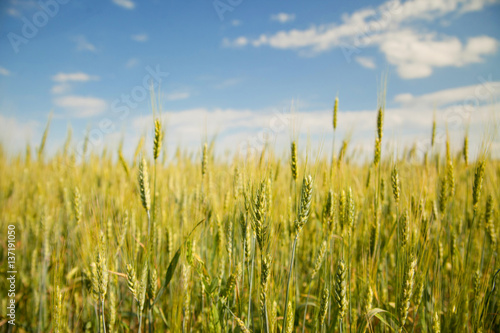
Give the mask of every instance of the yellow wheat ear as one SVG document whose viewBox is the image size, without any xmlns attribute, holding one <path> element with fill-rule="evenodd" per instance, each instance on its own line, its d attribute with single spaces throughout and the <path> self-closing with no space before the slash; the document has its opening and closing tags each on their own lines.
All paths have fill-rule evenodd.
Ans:
<svg viewBox="0 0 500 333">
<path fill-rule="evenodd" d="M 141 200 L 143 206 L 146 211 L 149 212 L 151 204 L 150 193 L 149 181 L 148 168 L 147 163 L 144 157 L 143 156 L 139 165 L 139 175 L 138 177 L 139 185 Z"/>
</svg>

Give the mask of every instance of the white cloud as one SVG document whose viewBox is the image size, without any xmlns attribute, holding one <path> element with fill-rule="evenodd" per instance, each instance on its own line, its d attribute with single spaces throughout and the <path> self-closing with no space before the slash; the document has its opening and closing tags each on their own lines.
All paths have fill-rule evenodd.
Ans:
<svg viewBox="0 0 500 333">
<path fill-rule="evenodd" d="M 227 79 L 219 83 L 214 86 L 217 89 L 223 89 L 234 86 L 242 82 L 244 80 L 240 78 L 229 78 L 231 79 Z"/>
<path fill-rule="evenodd" d="M 340 24 L 333 24 L 312 25 L 308 28 L 284 30 L 269 34 L 262 34 L 257 37 L 240 36 L 232 40 L 225 38 L 222 44 L 227 47 L 244 47 L 250 45 L 256 47 L 268 46 L 272 48 L 297 51 L 301 56 L 312 56 L 336 48 L 340 49 L 344 54 L 347 62 L 351 62 L 351 55 L 360 53 L 362 48 L 377 47 L 386 57 L 388 62 L 396 66 L 400 76 L 404 78 L 417 78 L 431 75 L 434 68 L 452 66 L 457 67 L 484 61 L 484 56 L 496 53 L 499 43 L 496 39 L 486 36 L 478 36 L 470 38 L 464 43 L 456 37 L 440 35 L 434 32 L 423 32 L 416 24 L 438 19 L 446 19 L 455 18 L 468 12 L 479 11 L 496 0 L 462 0 L 458 1 L 438 0 L 414 0 L 403 2 L 396 0 L 390 0 L 375 8 L 362 8 L 350 14 L 343 14 Z"/>
<path fill-rule="evenodd" d="M 237 38 L 232 41 L 227 38 L 224 38 L 222 42 L 222 45 L 225 47 L 232 47 L 237 48 L 246 46 L 249 42 L 249 40 L 245 37 L 242 36 Z"/>
<path fill-rule="evenodd" d="M 76 43 L 76 47 L 78 51 L 86 51 L 95 52 L 97 51 L 96 47 L 87 40 L 85 36 L 81 35 L 74 37 L 74 39 L 73 39 Z"/>
<path fill-rule="evenodd" d="M 140 63 L 139 59 L 135 58 L 131 58 L 126 62 L 125 67 L 128 68 L 132 68 L 136 66 Z"/>
<path fill-rule="evenodd" d="M 149 37 L 147 33 L 146 35 L 145 33 L 143 34 L 137 34 L 131 35 L 131 39 L 137 42 L 144 42 L 148 41 Z"/>
<path fill-rule="evenodd" d="M 281 23 L 285 23 L 294 21 L 296 16 L 295 15 L 295 14 L 282 13 L 278 13 L 278 14 L 271 15 L 271 19 L 272 21 L 276 21 Z"/>
<path fill-rule="evenodd" d="M 449 66 L 460 67 L 472 63 L 483 62 L 483 56 L 495 53 L 499 43 L 493 38 L 485 36 L 470 38 L 464 46 L 458 38 L 445 36 L 440 37 L 435 34 L 419 34 L 410 30 L 403 30 L 396 32 L 391 32 L 374 38 L 375 43 L 379 43 L 381 52 L 385 54 L 388 62 L 396 66 L 400 76 L 404 78 L 420 78 L 429 76 L 435 67 L 444 67 Z"/>
<path fill-rule="evenodd" d="M 129 0 L 112 0 L 113 3 L 121 7 L 126 9 L 131 10 L 135 8 L 135 4 L 133 1 Z"/>
<path fill-rule="evenodd" d="M 237 152 L 239 148 L 251 146 L 258 150 L 263 148 L 263 143 L 268 143 L 279 151 L 288 148 L 292 124 L 298 125 L 299 146 L 303 149 L 306 141 L 310 141 L 311 147 L 316 147 L 325 142 L 325 138 L 332 135 L 331 110 L 294 111 L 293 116 L 288 112 L 282 112 L 275 108 L 268 108 L 255 110 L 247 109 L 194 108 L 169 112 L 164 114 L 168 128 L 167 132 L 171 139 L 166 140 L 173 146 L 182 143 L 183 147 L 198 149 L 202 140 L 201 132 L 218 133 L 216 147 L 219 152 L 229 151 Z M 454 88 L 417 96 L 407 95 L 403 99 L 400 94 L 396 99 L 397 106 L 385 109 L 384 122 L 384 153 L 386 157 L 394 149 L 401 153 L 402 149 L 417 143 L 417 148 L 425 148 L 429 141 L 434 112 L 436 112 L 438 128 L 437 146 L 444 147 L 442 137 L 447 124 L 451 136 L 452 148 L 458 150 L 463 142 L 464 128 L 470 126 L 471 159 L 484 136 L 484 128 L 500 109 L 500 103 L 494 103 L 471 105 L 463 102 L 471 96 L 486 95 L 485 90 L 496 89 L 496 95 L 500 97 L 500 82 L 491 82 L 486 88 L 479 84 L 474 86 Z M 361 149 L 362 156 L 370 160 L 373 156 L 373 147 L 376 128 L 376 110 L 340 110 L 337 123 L 341 124 L 336 137 L 351 136 L 351 152 L 354 147 Z M 132 120 L 132 133 L 137 134 L 152 131 L 152 115 L 138 117 Z M 487 96 L 478 97 L 487 102 Z M 392 148 L 386 148 L 388 143 Z"/>
<path fill-rule="evenodd" d="M 240 20 L 235 19 L 231 21 L 231 25 L 237 27 L 235 26 L 240 26 L 242 23 L 242 21 Z"/>
<path fill-rule="evenodd" d="M 13 8 L 8 8 L 6 11 L 8 15 L 12 16 L 13 17 L 20 17 L 21 15 L 21 14 L 17 9 Z"/>
<path fill-rule="evenodd" d="M 64 73 L 60 72 L 53 76 L 52 80 L 57 83 L 51 89 L 52 94 L 59 94 L 68 93 L 72 87 L 71 82 L 81 82 L 96 81 L 100 79 L 100 77 L 95 75 L 91 75 L 81 72 L 68 73 Z"/>
<path fill-rule="evenodd" d="M 9 76 L 11 74 L 10 71 L 5 68 L 0 66 L 0 75 L 5 76 Z"/>
<path fill-rule="evenodd" d="M 377 68 L 376 67 L 374 60 L 370 57 L 356 57 L 355 60 L 362 66 L 366 68 L 373 69 Z"/>
<path fill-rule="evenodd" d="M 54 94 L 62 94 L 70 92 L 72 87 L 70 83 L 65 82 L 63 83 L 54 85 L 51 89 L 51 93 Z"/>
<path fill-rule="evenodd" d="M 79 96 L 72 95 L 68 96 L 65 96 L 54 99 L 55 105 L 62 108 L 69 113 L 69 115 L 74 117 L 79 118 L 91 117 L 99 114 L 105 111 L 107 107 L 107 103 L 102 99 L 94 97 L 86 96 Z"/>
<path fill-rule="evenodd" d="M 484 80 L 484 83 L 443 90 L 418 96 L 413 95 L 408 93 L 396 95 L 394 101 L 400 104 L 406 108 L 418 108 L 425 107 L 429 108 L 446 106 L 454 103 L 465 104 L 471 103 L 478 104 L 497 100 L 500 96 L 500 81 L 494 81 Z"/>
<path fill-rule="evenodd" d="M 165 98 L 170 101 L 181 100 L 182 100 L 186 99 L 190 97 L 190 93 L 186 91 L 173 91 L 173 92 L 166 94 Z"/>
<path fill-rule="evenodd" d="M 11 7 L 7 8 L 6 11 L 8 15 L 19 18 L 23 16 L 23 14 L 25 15 L 39 9 L 39 5 L 37 1 L 31 0 L 10 0 L 9 2 Z"/>
<path fill-rule="evenodd" d="M 53 76 L 52 80 L 56 82 L 85 82 L 93 80 L 100 80 L 99 76 L 94 75 L 90 75 L 82 72 L 76 72 L 72 73 L 59 73 Z"/>
<path fill-rule="evenodd" d="M 3 145 L 2 146 L 10 152 L 15 153 L 13 152 L 22 151 L 25 147 L 26 143 L 27 143 L 32 139 L 35 134 L 37 125 L 35 121 L 21 121 L 15 118 L 16 117 L 11 117 L 0 114 L 0 141 Z"/>
</svg>

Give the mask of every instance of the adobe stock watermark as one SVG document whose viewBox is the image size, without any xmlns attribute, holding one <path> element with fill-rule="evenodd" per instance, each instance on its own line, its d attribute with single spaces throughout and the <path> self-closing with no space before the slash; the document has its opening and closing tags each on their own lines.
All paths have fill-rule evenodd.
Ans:
<svg viewBox="0 0 500 333">
<path fill-rule="evenodd" d="M 127 93 L 122 93 L 120 97 L 112 101 L 110 111 L 111 117 L 104 117 L 89 131 L 84 133 L 85 138 L 79 141 L 76 146 L 76 155 L 82 159 L 86 151 L 86 145 L 93 147 L 97 147 L 104 144 L 105 136 L 112 133 L 116 130 L 116 121 L 123 121 L 129 117 L 131 110 L 135 109 L 140 103 L 146 100 L 149 96 L 150 89 L 156 89 L 163 80 L 170 75 L 169 73 L 161 71 L 160 66 L 156 64 L 156 67 L 146 66 L 145 69 L 147 73 L 143 78 L 141 83 L 135 86 Z"/>
<path fill-rule="evenodd" d="M 55 17 L 59 13 L 60 5 L 66 4 L 71 0 L 40 0 L 38 3 L 40 9 L 34 13 L 30 19 L 23 15 L 21 19 L 23 23 L 20 34 L 13 32 L 8 32 L 7 37 L 13 50 L 16 54 L 20 52 L 20 46 L 27 43 L 38 35 L 40 29 L 41 29 L 47 25 L 51 18 Z"/>
<path fill-rule="evenodd" d="M 231 12 L 243 2 L 243 0 L 214 0 L 213 3 L 214 10 L 215 10 L 218 16 L 220 21 L 224 21 L 224 16 L 226 12 Z"/>
<path fill-rule="evenodd" d="M 16 276 L 17 272 L 16 263 L 16 234 L 15 225 L 9 224 L 7 227 L 8 231 L 7 232 L 7 269 L 6 269 L 8 285 L 7 294 L 7 311 L 6 315 L 8 319 L 7 320 L 9 325 L 15 326 L 16 312 Z"/>
<path fill-rule="evenodd" d="M 277 111 L 273 111 L 273 115 L 269 121 L 268 126 L 261 129 L 257 134 L 248 136 L 246 140 L 242 142 L 238 145 L 238 152 L 243 156 L 248 156 L 256 154 L 263 149 L 266 144 L 274 142 L 279 134 L 289 127 L 293 120 L 294 116 L 290 111 L 283 110 L 282 112 Z"/>
<path fill-rule="evenodd" d="M 474 92 L 464 98 L 463 101 L 452 106 L 447 109 L 442 116 L 443 123 L 447 125 L 448 129 L 459 129 L 466 123 L 481 104 L 482 101 L 488 101 L 491 97 L 500 95 L 500 84 L 493 81 L 492 74 L 489 74 L 487 78 L 480 76 L 476 77 L 480 84 L 475 87 Z M 428 139 L 418 141 L 416 147 L 418 152 L 423 155 L 432 147 L 430 138 Z M 447 137 L 446 130 L 441 127 L 436 129 L 435 141 L 434 144 L 442 144 L 446 142 Z"/>
</svg>

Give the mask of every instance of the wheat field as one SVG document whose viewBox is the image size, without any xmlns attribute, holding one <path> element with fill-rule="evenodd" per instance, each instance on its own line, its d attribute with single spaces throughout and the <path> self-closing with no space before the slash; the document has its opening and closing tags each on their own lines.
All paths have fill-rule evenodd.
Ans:
<svg viewBox="0 0 500 333">
<path fill-rule="evenodd" d="M 398 157 L 384 151 L 383 123 L 384 109 L 379 108 L 373 154 L 360 164 L 353 161 L 347 140 L 330 149 L 333 153 L 321 155 L 299 154 L 306 144 L 292 137 L 289 149 L 280 155 L 268 147 L 258 156 L 234 156 L 229 160 L 215 157 L 215 141 L 203 142 L 195 155 L 179 147 L 172 159 L 165 158 L 164 125 L 155 117 L 152 145 L 138 142 L 133 159 L 124 157 L 121 148 L 109 147 L 99 154 L 86 150 L 81 161 L 75 156 L 70 135 L 55 155 L 43 151 L 50 132 L 49 124 L 37 148 L 13 157 L 0 150 L 1 270 L 7 275 L 7 226 L 15 225 L 16 287 L 15 326 L 7 325 L 7 298 L 2 295 L 0 326 L 19 332 L 433 332 L 499 332 L 498 242 L 500 186 L 500 162 L 492 157 L 486 142 L 475 159 L 469 159 L 468 136 L 464 131 L 463 147 L 434 144 L 435 125 L 428 130 L 434 141 L 422 159 L 410 148 Z M 337 102 L 333 113 L 332 134 L 337 128 Z M 1 293 L 9 289 L 9 280 L 0 280 Z"/>
</svg>

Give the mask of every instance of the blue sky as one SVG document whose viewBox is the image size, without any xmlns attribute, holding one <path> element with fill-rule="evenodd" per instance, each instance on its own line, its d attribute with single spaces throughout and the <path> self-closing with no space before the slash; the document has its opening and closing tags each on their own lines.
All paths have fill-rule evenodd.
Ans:
<svg viewBox="0 0 500 333">
<path fill-rule="evenodd" d="M 498 121 L 500 86 L 500 3 L 492 0 L 348 1 L 260 1 L 236 0 L 198 1 L 120 0 L 82 1 L 60 0 L 7 0 L 0 3 L 0 139 L 9 151 L 23 150 L 27 142 L 37 146 L 50 110 L 54 114 L 48 148 L 53 152 L 61 147 L 69 125 L 74 131 L 74 148 L 81 141 L 87 128 L 93 130 L 96 138 L 92 148 L 99 150 L 106 145 L 113 146 L 123 139 L 125 151 L 131 154 L 141 133 L 151 134 L 151 102 L 143 86 L 154 80 L 167 128 L 167 148 L 180 144 L 198 149 L 204 135 L 218 134 L 220 151 L 249 145 L 257 149 L 268 141 L 278 147 L 289 143 L 291 133 L 299 135 L 304 147 L 309 137 L 312 145 L 331 141 L 331 110 L 335 96 L 339 95 L 340 107 L 338 138 L 350 136 L 354 146 L 372 152 L 375 125 L 375 116 L 382 79 L 387 74 L 385 137 L 399 147 L 410 143 L 427 144 L 434 110 L 441 129 L 447 125 L 458 150 L 465 128 L 469 128 L 474 143 L 479 144 L 486 124 Z M 493 148 L 500 148 L 496 137 Z"/>
</svg>

